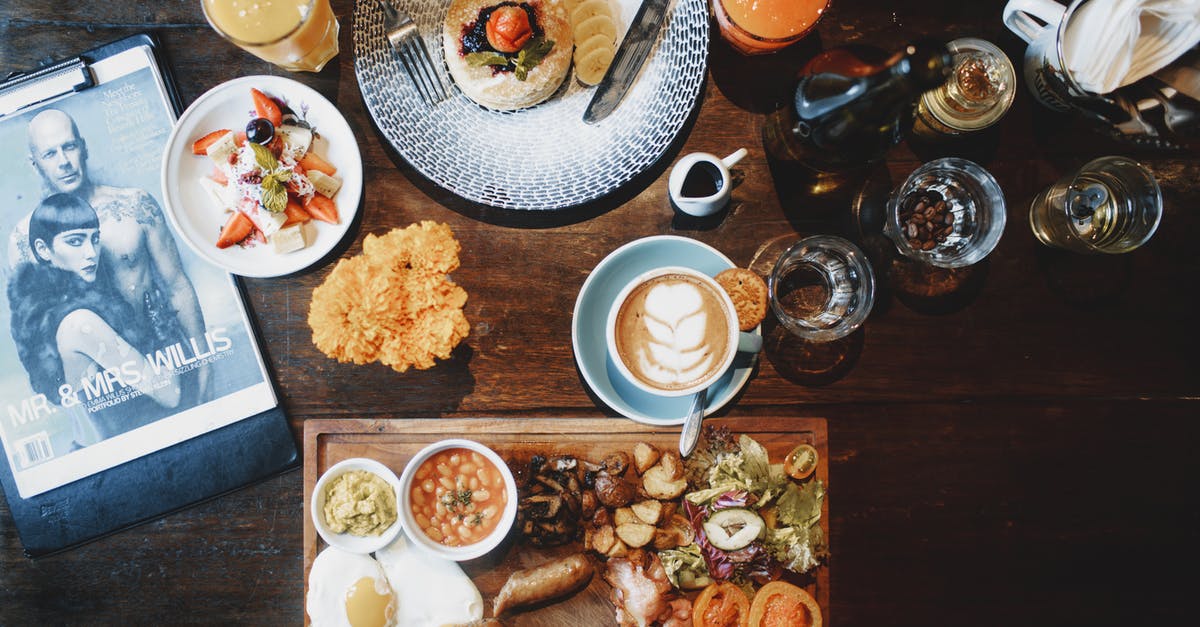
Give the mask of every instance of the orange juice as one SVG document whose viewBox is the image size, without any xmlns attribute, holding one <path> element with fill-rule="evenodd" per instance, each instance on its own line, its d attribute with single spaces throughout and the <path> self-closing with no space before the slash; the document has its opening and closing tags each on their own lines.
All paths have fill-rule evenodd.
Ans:
<svg viewBox="0 0 1200 627">
<path fill-rule="evenodd" d="M 203 0 L 203 9 L 210 24 L 223 36 L 245 50 L 266 61 L 292 71 L 318 71 L 338 53 L 338 23 L 328 0 Z"/>
<path fill-rule="evenodd" d="M 736 49 L 745 54 L 761 54 L 775 51 L 799 40 L 813 28 L 827 7 L 830 0 L 714 0 L 714 8 L 722 36 Z"/>
</svg>

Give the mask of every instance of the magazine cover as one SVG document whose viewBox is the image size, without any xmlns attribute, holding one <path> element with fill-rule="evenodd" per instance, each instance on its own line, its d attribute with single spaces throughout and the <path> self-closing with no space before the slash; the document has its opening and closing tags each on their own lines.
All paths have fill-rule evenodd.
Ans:
<svg viewBox="0 0 1200 627">
<path fill-rule="evenodd" d="M 0 120 L 0 240 L 3 244 L 0 281 L 0 436 L 6 461 L 22 498 L 38 495 L 273 408 L 277 403 L 233 278 L 176 243 L 161 208 L 160 162 L 174 120 L 161 77 L 148 66 L 131 72 L 118 56 L 94 67 L 98 85 Z M 143 54 L 124 61 L 146 65 Z"/>
</svg>

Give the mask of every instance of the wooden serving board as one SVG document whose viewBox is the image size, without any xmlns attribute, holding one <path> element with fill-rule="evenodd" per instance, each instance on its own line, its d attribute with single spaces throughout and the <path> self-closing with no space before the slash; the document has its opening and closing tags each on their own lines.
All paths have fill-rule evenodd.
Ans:
<svg viewBox="0 0 1200 627">
<path fill-rule="evenodd" d="M 678 450 L 679 428 L 657 428 L 615 418 L 581 419 L 322 419 L 304 421 L 304 567 L 306 595 L 309 570 L 317 554 L 326 546 L 314 529 L 309 513 L 313 487 L 323 471 L 344 458 L 363 457 L 379 460 L 400 475 L 409 459 L 424 446 L 443 439 L 461 437 L 475 440 L 493 449 L 504 458 L 533 455 L 570 454 L 595 461 L 616 450 L 631 452 L 633 443 L 647 441 L 664 450 Z M 826 420 L 822 418 L 767 417 L 712 418 L 705 422 L 728 427 L 734 435 L 747 434 L 766 447 L 774 464 L 796 445 L 807 442 L 819 451 L 819 462 L 815 476 L 829 484 Z M 561 601 L 503 617 L 505 626 L 616 625 L 615 612 L 609 600 L 610 586 L 601 578 L 602 564 L 596 559 L 597 572 L 588 587 Z M 482 594 L 486 616 L 490 616 L 494 597 L 514 570 L 531 567 L 553 558 L 581 551 L 582 542 L 546 550 L 508 539 L 489 555 L 460 564 Z M 808 589 L 822 607 L 824 624 L 829 626 L 829 566 L 824 564 L 803 576 L 789 575 L 791 581 Z M 828 540 L 828 498 L 824 499 L 821 524 Z"/>
</svg>

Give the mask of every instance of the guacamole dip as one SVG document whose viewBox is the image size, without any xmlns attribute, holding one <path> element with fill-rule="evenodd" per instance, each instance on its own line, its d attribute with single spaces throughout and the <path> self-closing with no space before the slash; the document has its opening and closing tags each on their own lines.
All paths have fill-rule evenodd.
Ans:
<svg viewBox="0 0 1200 627">
<path fill-rule="evenodd" d="M 345 473 L 337 477 L 326 486 L 324 513 L 327 526 L 335 533 L 347 533 L 357 536 L 379 536 L 397 520 L 397 505 L 395 492 L 390 484 L 382 478 L 368 471 L 354 470 Z"/>
</svg>

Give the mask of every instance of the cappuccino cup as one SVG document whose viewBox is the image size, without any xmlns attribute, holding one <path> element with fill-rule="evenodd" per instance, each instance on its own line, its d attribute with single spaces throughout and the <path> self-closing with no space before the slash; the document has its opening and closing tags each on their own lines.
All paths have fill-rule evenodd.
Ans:
<svg viewBox="0 0 1200 627">
<path fill-rule="evenodd" d="M 667 265 L 638 275 L 620 291 L 609 312 L 606 328 L 606 342 L 611 360 L 622 376 L 635 386 L 651 394 L 668 397 L 691 395 L 710 386 L 730 368 L 738 352 L 759 352 L 762 343 L 760 335 L 740 331 L 735 307 L 729 296 L 713 278 L 690 268 Z"/>
</svg>

